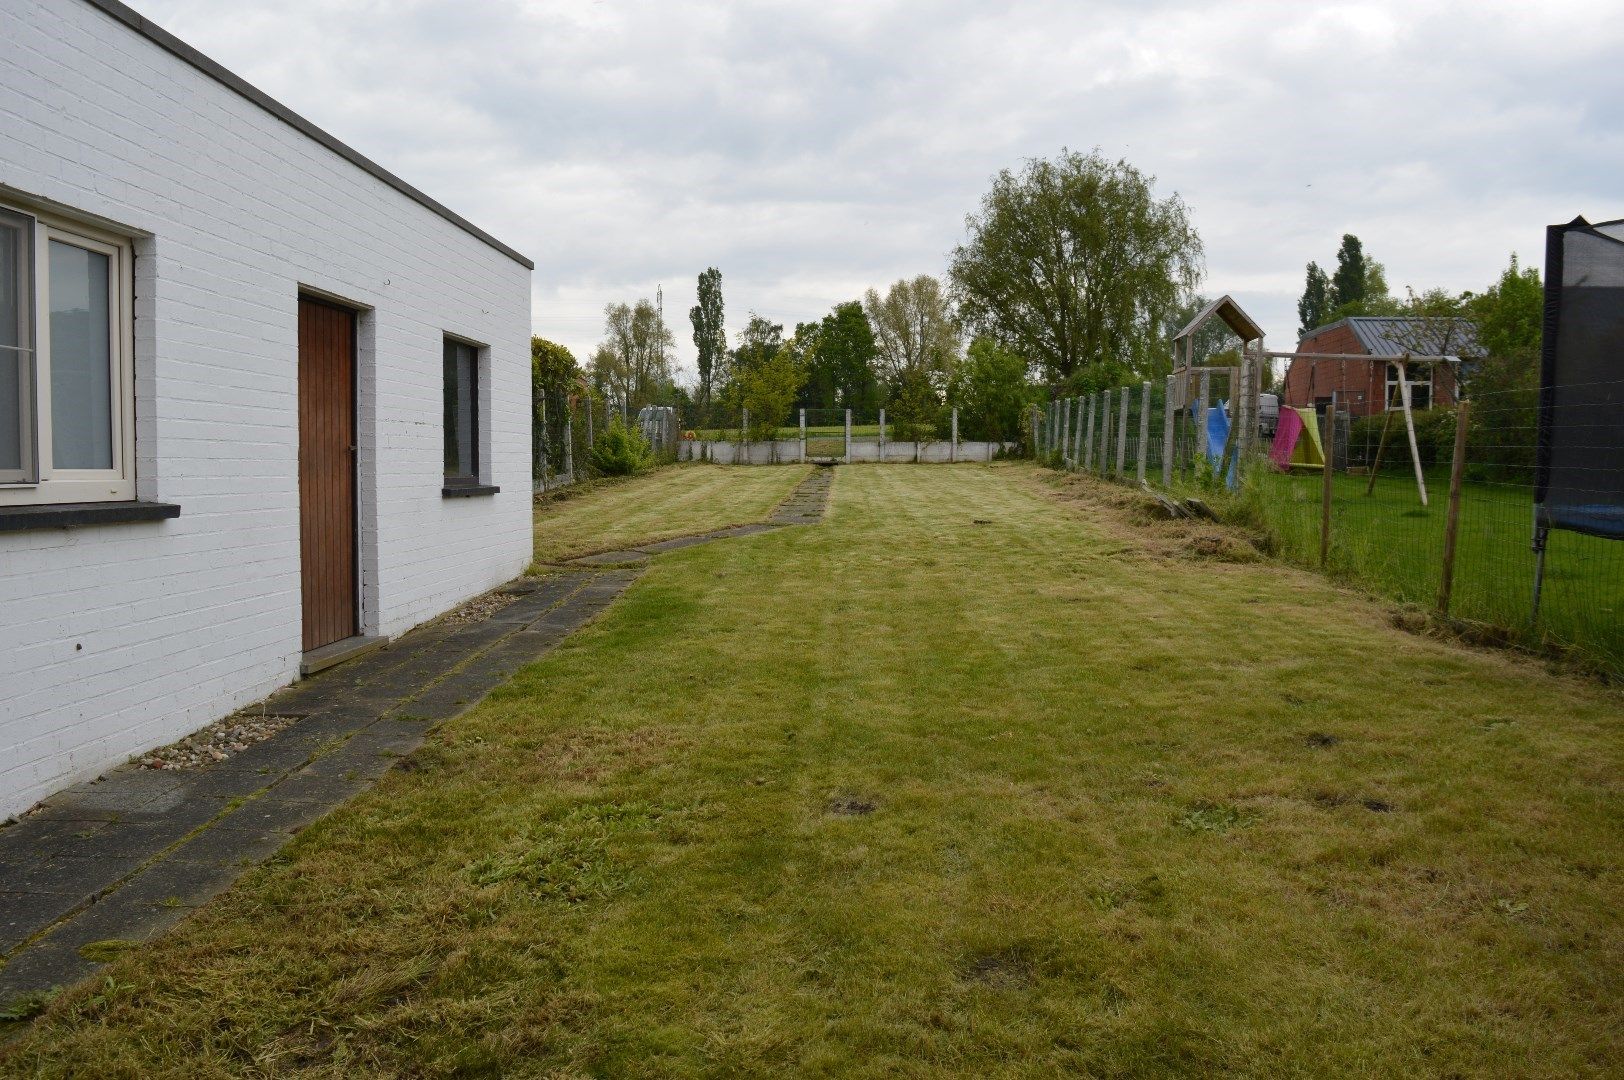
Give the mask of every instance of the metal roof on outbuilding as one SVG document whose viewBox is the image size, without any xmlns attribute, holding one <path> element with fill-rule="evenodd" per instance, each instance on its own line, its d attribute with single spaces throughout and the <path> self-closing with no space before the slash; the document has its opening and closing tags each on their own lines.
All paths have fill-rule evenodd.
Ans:
<svg viewBox="0 0 1624 1080">
<path fill-rule="evenodd" d="M 1468 358 L 1481 357 L 1482 350 L 1477 340 L 1476 327 L 1470 320 L 1462 318 L 1433 318 L 1366 316 L 1353 316 L 1314 329 L 1303 335 L 1302 342 L 1345 324 L 1351 329 L 1367 354 L 1396 356 L 1407 352 L 1424 355 L 1447 355 Z"/>
</svg>

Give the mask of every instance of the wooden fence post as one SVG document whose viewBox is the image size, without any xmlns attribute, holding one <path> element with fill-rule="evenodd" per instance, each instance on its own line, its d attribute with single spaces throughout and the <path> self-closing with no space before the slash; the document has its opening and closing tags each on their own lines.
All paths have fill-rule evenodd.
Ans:
<svg viewBox="0 0 1624 1080">
<path fill-rule="evenodd" d="M 886 418 L 885 411 L 883 408 L 879 410 L 879 459 L 880 463 L 884 463 L 886 459 L 885 451 L 886 443 Z"/>
<path fill-rule="evenodd" d="M 804 407 L 799 410 L 799 459 L 801 463 L 806 463 L 806 444 L 807 440 L 806 431 L 806 411 Z"/>
<path fill-rule="evenodd" d="M 1329 450 L 1334 432 L 1334 403 L 1326 409 L 1322 422 L 1322 446 L 1326 448 L 1322 468 L 1322 495 L 1320 551 L 1320 564 L 1323 568 L 1328 564 L 1331 536 L 1333 492 L 1333 470 Z"/>
<path fill-rule="evenodd" d="M 950 460 L 955 463 L 958 461 L 958 446 L 959 442 L 958 427 L 958 407 L 953 407 L 951 417 L 951 437 L 952 443 L 950 453 Z"/>
<path fill-rule="evenodd" d="M 846 408 L 844 415 L 844 463 L 850 463 L 851 459 L 852 424 L 852 409 Z"/>
<path fill-rule="evenodd" d="M 1450 607 L 1467 438 L 1469 409 L 1469 402 L 1462 401 L 1457 406 L 1456 428 L 1454 441 L 1444 541 L 1443 558 L 1438 599 L 1438 608 L 1442 614 L 1447 615 Z"/>
<path fill-rule="evenodd" d="M 564 427 L 564 471 L 569 483 L 574 481 L 573 444 L 573 418 L 567 414 Z"/>
</svg>

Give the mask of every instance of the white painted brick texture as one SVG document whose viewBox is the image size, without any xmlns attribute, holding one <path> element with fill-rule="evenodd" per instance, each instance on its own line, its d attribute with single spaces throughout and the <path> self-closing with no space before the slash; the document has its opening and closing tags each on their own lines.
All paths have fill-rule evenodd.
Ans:
<svg viewBox="0 0 1624 1080">
<path fill-rule="evenodd" d="M 301 654 L 297 465 L 297 295 L 307 286 L 361 307 L 360 431 L 365 630 L 394 636 L 521 572 L 529 560 L 529 270 L 80 0 L 0 1 L 0 202 L 16 192 L 121 226 L 136 235 L 137 484 L 140 498 L 179 503 L 182 516 L 166 522 L 0 533 L 0 816 L 21 811 L 50 792 L 185 734 L 295 679 Z M 466 499 L 442 498 L 441 366 L 443 334 L 488 343 L 486 476 L 500 494 Z"/>
</svg>

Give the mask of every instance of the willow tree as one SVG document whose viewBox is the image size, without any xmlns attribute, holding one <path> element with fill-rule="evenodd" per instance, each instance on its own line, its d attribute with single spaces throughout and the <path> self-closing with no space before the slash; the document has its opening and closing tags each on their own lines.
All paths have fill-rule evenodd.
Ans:
<svg viewBox="0 0 1624 1080">
<path fill-rule="evenodd" d="M 1195 288 L 1202 274 L 1202 245 L 1179 195 L 1156 198 L 1153 179 L 1124 161 L 1110 162 L 1096 150 L 1086 155 L 1064 150 L 1056 159 L 1030 159 L 1018 173 L 1005 169 L 997 175 L 978 212 L 967 216 L 967 239 L 953 251 L 950 274 L 960 319 L 974 332 L 1037 364 L 1051 380 L 1061 381 L 1099 369 L 1100 376 L 1165 369 L 1170 347 L 1163 331 L 1169 311 Z"/>
</svg>

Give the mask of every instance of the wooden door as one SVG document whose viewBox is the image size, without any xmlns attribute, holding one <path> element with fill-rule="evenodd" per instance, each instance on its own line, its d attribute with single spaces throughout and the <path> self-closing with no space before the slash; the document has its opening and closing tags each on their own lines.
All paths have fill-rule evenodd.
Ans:
<svg viewBox="0 0 1624 1080">
<path fill-rule="evenodd" d="M 309 651 L 358 634 L 355 361 L 355 312 L 300 296 L 298 357 L 300 534 L 304 651 Z"/>
</svg>

